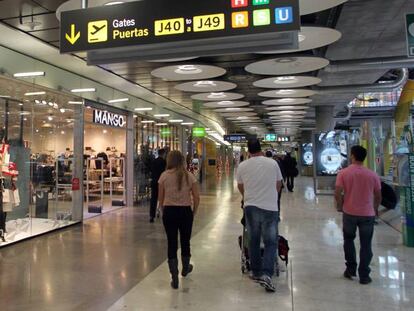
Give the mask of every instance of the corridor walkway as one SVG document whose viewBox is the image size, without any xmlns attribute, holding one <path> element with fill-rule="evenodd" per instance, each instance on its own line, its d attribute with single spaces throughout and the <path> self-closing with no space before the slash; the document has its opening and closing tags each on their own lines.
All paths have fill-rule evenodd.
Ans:
<svg viewBox="0 0 414 311">
<path fill-rule="evenodd" d="M 180 290 L 171 290 L 166 259 L 164 234 L 160 222 L 153 225 L 147 223 L 147 214 L 137 208 L 118 211 L 86 222 L 84 226 L 80 226 L 0 250 L 0 310 L 112 310 L 162 311 L 169 310 L 197 311 L 218 310 L 298 310 L 302 311 L 383 310 L 414 310 L 414 250 L 401 246 L 400 234 L 382 223 L 376 228 L 373 269 L 373 284 L 364 286 L 341 277 L 344 267 L 342 250 L 341 215 L 335 211 L 332 197 L 325 196 L 314 198 L 311 179 L 299 179 L 295 193 L 284 193 L 280 231 L 289 240 L 291 247 L 291 262 L 288 268 L 277 280 L 277 294 L 269 294 L 240 273 L 240 254 L 236 238 L 241 234 L 241 220 L 240 197 L 234 189 L 231 180 L 213 181 L 205 186 L 200 213 L 196 221 L 193 242 L 193 259 L 196 270 L 186 279 L 181 281 Z"/>
</svg>

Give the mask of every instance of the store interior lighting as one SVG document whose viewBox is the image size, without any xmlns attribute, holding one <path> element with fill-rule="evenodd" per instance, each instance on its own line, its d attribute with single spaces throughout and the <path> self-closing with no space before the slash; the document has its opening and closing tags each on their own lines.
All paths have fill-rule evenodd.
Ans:
<svg viewBox="0 0 414 311">
<path fill-rule="evenodd" d="M 23 95 L 28 96 L 37 96 L 44 95 L 47 93 L 43 91 L 38 91 L 40 92 L 28 92 Z"/>
<path fill-rule="evenodd" d="M 116 103 L 127 102 L 131 99 L 127 98 L 119 98 L 121 99 L 117 99 L 109 100 L 108 103 L 112 104 Z"/>
<path fill-rule="evenodd" d="M 38 71 L 40 72 L 26 72 L 16 73 L 12 75 L 16 78 L 20 78 L 33 77 L 45 76 L 45 72 Z"/>
<path fill-rule="evenodd" d="M 155 114 L 154 117 L 158 118 L 169 117 L 171 116 L 168 114 Z"/>
<path fill-rule="evenodd" d="M 135 108 L 135 111 L 151 111 L 154 109 L 152 108 L 149 107 L 145 108 Z"/>
<path fill-rule="evenodd" d="M 71 92 L 74 93 L 81 93 L 92 92 L 96 92 L 96 89 L 94 88 L 81 88 L 79 89 L 72 89 Z"/>
</svg>

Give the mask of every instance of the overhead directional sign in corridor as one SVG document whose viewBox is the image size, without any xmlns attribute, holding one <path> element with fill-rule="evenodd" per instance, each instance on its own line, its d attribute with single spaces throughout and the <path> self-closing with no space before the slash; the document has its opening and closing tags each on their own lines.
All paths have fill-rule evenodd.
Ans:
<svg viewBox="0 0 414 311">
<path fill-rule="evenodd" d="M 166 0 L 152 0 L 131 2 L 113 6 L 104 6 L 81 10 L 63 12 L 61 16 L 61 53 L 65 53 L 137 46 L 146 46 L 148 50 L 152 45 L 192 41 L 209 40 L 210 44 L 214 44 L 214 39 L 228 39 L 230 43 L 236 40 L 247 41 L 262 35 L 270 41 L 271 37 L 284 32 L 294 32 L 300 30 L 299 0 L 214 0 L 208 1 L 182 0 L 178 1 Z"/>
</svg>

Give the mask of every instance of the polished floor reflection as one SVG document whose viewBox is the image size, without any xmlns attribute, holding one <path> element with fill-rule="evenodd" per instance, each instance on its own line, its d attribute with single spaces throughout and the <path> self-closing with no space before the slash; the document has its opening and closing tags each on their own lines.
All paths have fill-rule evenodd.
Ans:
<svg viewBox="0 0 414 311">
<path fill-rule="evenodd" d="M 311 179 L 299 179 L 295 193 L 283 193 L 281 232 L 291 243 L 291 265 L 277 280 L 277 294 L 269 294 L 240 273 L 240 254 L 236 239 L 241 232 L 240 219 L 240 197 L 235 190 L 231 179 L 218 180 L 210 180 L 203 188 L 202 208 L 195 224 L 193 243 L 193 259 L 195 263 L 195 271 L 188 279 L 182 280 L 180 289 L 176 291 L 169 288 L 164 233 L 160 223 L 149 224 L 146 211 L 139 208 L 125 209 L 89 220 L 84 224 L 0 250 L 0 310 L 144 310 L 300 310 L 307 311 L 336 310 L 414 310 L 414 250 L 402 247 L 400 234 L 382 223 L 376 228 L 374 252 L 375 256 L 372 266 L 374 283 L 367 286 L 341 278 L 344 267 L 342 250 L 341 217 L 335 210 L 332 196 L 314 197 Z"/>
</svg>

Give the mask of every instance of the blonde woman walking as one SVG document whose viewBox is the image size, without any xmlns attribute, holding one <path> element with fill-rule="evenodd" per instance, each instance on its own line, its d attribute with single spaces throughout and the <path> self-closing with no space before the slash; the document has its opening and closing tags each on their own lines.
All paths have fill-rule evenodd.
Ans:
<svg viewBox="0 0 414 311">
<path fill-rule="evenodd" d="M 200 200 L 199 188 L 195 177 L 185 169 L 185 157 L 178 151 L 173 151 L 168 154 L 167 161 L 167 169 L 161 176 L 159 180 L 159 203 L 163 212 L 163 221 L 168 241 L 168 263 L 170 272 L 172 277 L 171 286 L 175 289 L 179 287 L 178 270 L 178 260 L 177 256 L 178 244 L 178 233 L 180 236 L 182 267 L 182 276 L 184 277 L 193 271 L 193 267 L 190 263 L 191 254 L 190 247 L 190 241 L 192 232 L 193 220 L 197 212 Z"/>
</svg>

